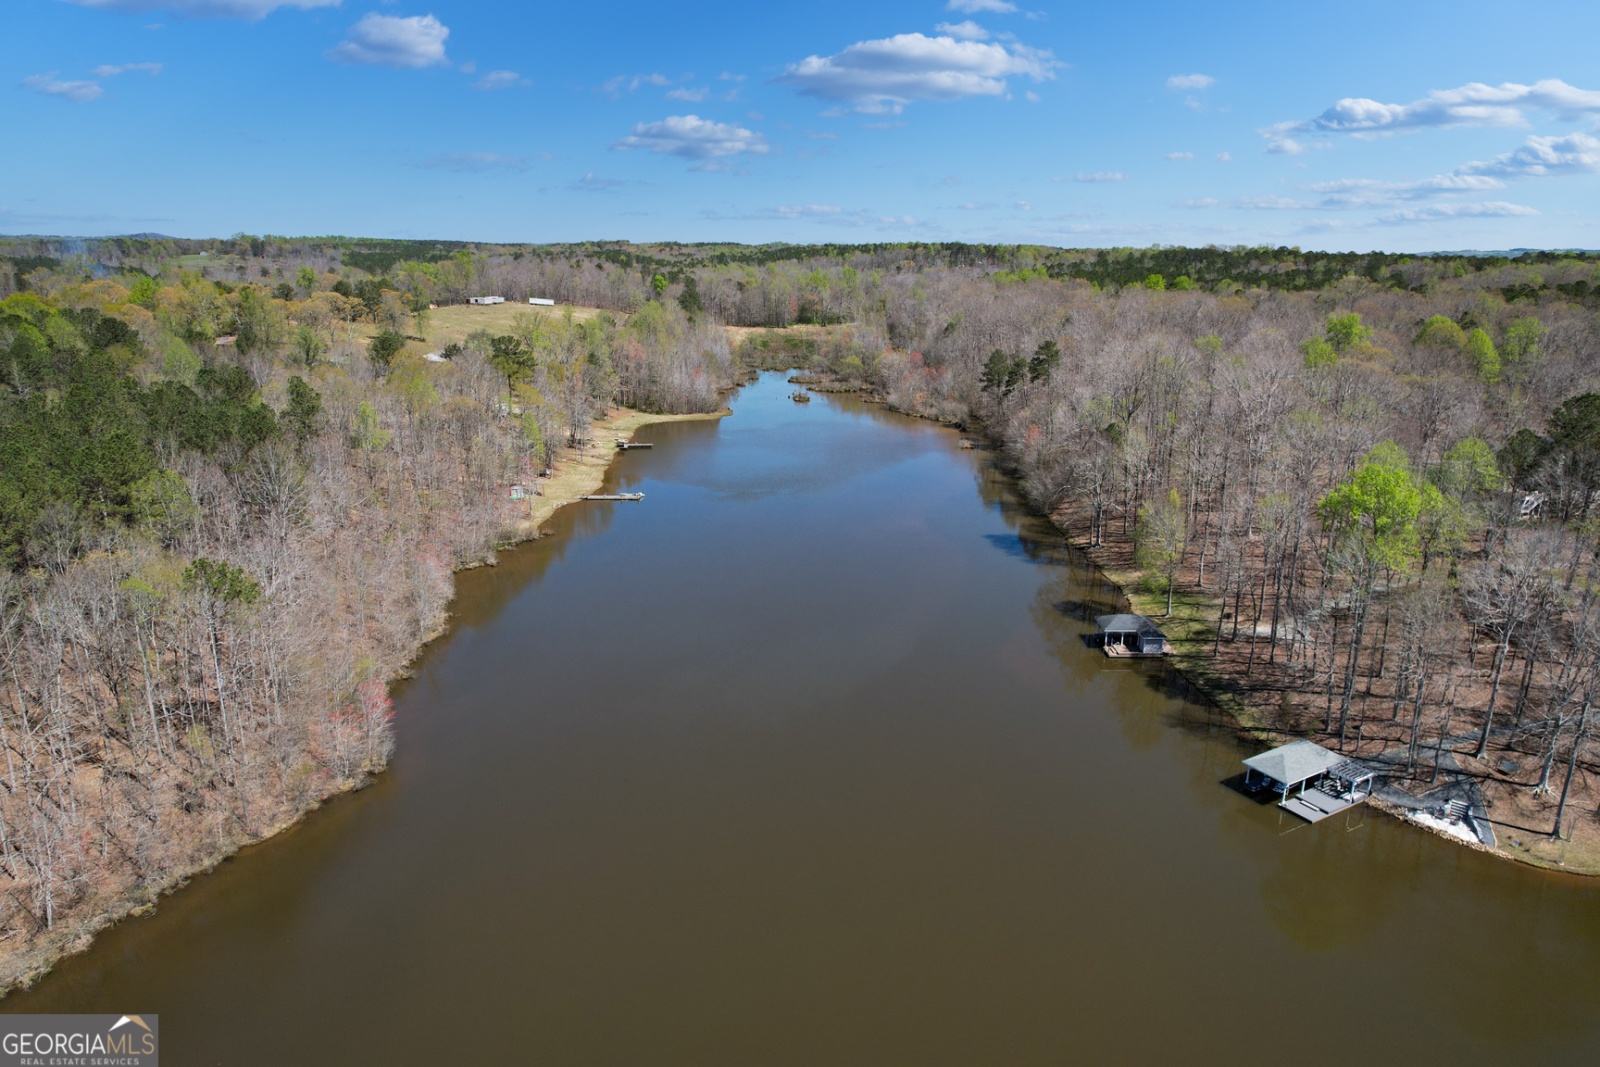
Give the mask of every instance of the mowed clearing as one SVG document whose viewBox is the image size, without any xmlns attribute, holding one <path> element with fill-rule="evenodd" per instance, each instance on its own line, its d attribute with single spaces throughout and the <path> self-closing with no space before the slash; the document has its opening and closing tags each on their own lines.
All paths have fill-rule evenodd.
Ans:
<svg viewBox="0 0 1600 1067">
<path fill-rule="evenodd" d="M 496 305 L 447 305 L 427 312 L 425 344 L 429 351 L 439 350 L 452 343 L 463 344 L 471 333 L 481 330 L 495 336 L 513 334 L 518 315 L 524 313 L 547 319 L 561 319 L 569 309 L 575 321 L 586 321 L 602 314 L 610 315 L 620 323 L 625 323 L 630 315 L 625 312 L 579 305 L 539 306 L 509 301 Z M 809 325 L 795 325 L 783 328 L 724 326 L 730 346 L 736 349 L 750 335 L 786 335 L 819 338 L 827 333 L 828 327 Z M 353 329 L 353 338 L 364 345 L 379 329 L 372 323 L 356 323 Z"/>
<path fill-rule="evenodd" d="M 514 303 L 508 300 L 505 304 L 480 306 L 476 305 L 449 305 L 427 312 L 426 344 L 434 351 L 452 343 L 463 343 L 471 333 L 481 330 L 495 336 L 513 334 L 517 315 L 526 313 L 537 318 L 560 319 L 570 309 L 574 320 L 584 321 L 606 312 L 623 322 L 627 317 L 625 313 L 605 311 L 597 308 L 566 305 L 553 307 Z M 358 327 L 358 332 L 368 338 L 376 331 L 369 323 L 364 331 Z"/>
</svg>

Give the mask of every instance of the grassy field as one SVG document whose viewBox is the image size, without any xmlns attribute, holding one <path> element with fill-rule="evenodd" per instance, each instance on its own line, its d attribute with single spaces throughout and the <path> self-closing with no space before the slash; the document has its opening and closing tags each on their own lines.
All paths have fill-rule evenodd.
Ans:
<svg viewBox="0 0 1600 1067">
<path fill-rule="evenodd" d="M 504 304 L 483 306 L 469 305 L 449 305 L 427 312 L 426 346 L 431 352 L 452 343 L 463 343 L 468 335 L 480 329 L 494 335 L 511 334 L 518 314 L 527 313 L 540 318 L 558 319 L 567 311 L 567 306 L 556 307 L 536 306 L 508 301 Z M 610 313 L 620 321 L 627 317 L 623 312 L 607 312 L 598 308 L 571 306 L 573 317 L 580 322 L 604 313 Z M 379 330 L 373 323 L 356 323 L 352 332 L 356 339 L 366 341 Z"/>
<path fill-rule="evenodd" d="M 512 333 L 518 315 L 524 313 L 558 320 L 569 308 L 577 321 L 584 321 L 608 313 L 620 322 L 626 321 L 628 313 L 578 305 L 537 306 L 509 301 L 499 305 L 448 305 L 428 312 L 425 344 L 428 351 L 438 350 L 451 343 L 463 343 L 468 335 L 477 330 L 483 330 L 494 336 Z M 751 336 L 815 339 L 826 335 L 828 327 L 796 325 L 782 328 L 723 326 L 731 347 L 737 349 L 742 341 Z M 352 332 L 355 339 L 364 342 L 378 331 L 378 327 L 370 323 L 356 323 Z"/>
</svg>

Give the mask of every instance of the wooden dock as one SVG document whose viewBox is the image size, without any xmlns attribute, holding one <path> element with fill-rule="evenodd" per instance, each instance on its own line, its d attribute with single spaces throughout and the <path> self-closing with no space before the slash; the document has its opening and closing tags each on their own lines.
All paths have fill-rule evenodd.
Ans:
<svg viewBox="0 0 1600 1067">
<path fill-rule="evenodd" d="M 1366 800 L 1366 794 L 1336 796 L 1321 789 L 1311 788 L 1300 794 L 1286 797 L 1278 805 L 1312 824 L 1356 806 Z"/>
<path fill-rule="evenodd" d="M 578 499 L 593 501 L 618 501 L 635 502 L 643 500 L 645 494 L 641 493 L 603 494 L 594 494 L 582 496 Z"/>
<path fill-rule="evenodd" d="M 1101 649 L 1108 658 L 1160 658 L 1171 654 L 1173 650 L 1170 643 L 1164 642 L 1160 651 L 1136 651 L 1123 644 L 1102 644 Z"/>
</svg>

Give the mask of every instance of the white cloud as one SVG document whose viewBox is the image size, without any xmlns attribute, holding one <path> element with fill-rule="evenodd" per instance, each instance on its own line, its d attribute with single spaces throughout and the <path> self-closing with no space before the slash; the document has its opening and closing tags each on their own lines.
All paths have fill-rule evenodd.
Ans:
<svg viewBox="0 0 1600 1067">
<path fill-rule="evenodd" d="M 1169 77 L 1166 81 L 1167 88 L 1173 90 L 1205 90 L 1215 84 L 1215 78 L 1208 75 L 1196 73 L 1187 75 L 1176 75 Z"/>
<path fill-rule="evenodd" d="M 520 87 L 525 87 L 531 84 L 529 80 L 516 72 L 507 70 L 489 71 L 474 83 L 474 88 L 484 91 L 492 91 Z"/>
<path fill-rule="evenodd" d="M 665 94 L 667 99 L 689 102 L 703 102 L 709 95 L 709 89 L 705 88 L 678 87 Z"/>
<path fill-rule="evenodd" d="M 1401 210 L 1382 217 L 1377 221 L 1391 225 L 1465 218 L 1495 218 L 1536 216 L 1541 213 L 1531 207 L 1500 201 L 1491 202 L 1444 204 Z"/>
<path fill-rule="evenodd" d="M 480 173 L 498 170 L 527 171 L 527 157 L 485 152 L 469 152 L 465 153 L 448 153 L 432 156 L 415 163 L 418 168 L 447 170 L 457 173 Z"/>
<path fill-rule="evenodd" d="M 1194 153 L 1186 151 L 1176 151 L 1166 154 L 1165 158 L 1171 161 L 1185 161 L 1194 159 Z"/>
<path fill-rule="evenodd" d="M 838 140 L 838 134 L 833 132 L 806 130 L 804 135 L 807 139 L 818 140 Z"/>
<path fill-rule="evenodd" d="M 1384 181 L 1369 179 L 1346 179 L 1317 183 L 1306 188 L 1323 196 L 1316 206 L 1327 209 L 1355 209 L 1490 192 L 1505 188 L 1508 180 L 1575 173 L 1600 173 L 1600 138 L 1581 132 L 1559 137 L 1531 136 L 1517 149 L 1484 162 L 1469 162 L 1450 173 L 1413 181 Z M 1496 212 L 1506 215 L 1525 214 L 1533 210 L 1491 201 L 1487 206 L 1461 203 L 1438 205 L 1438 213 L 1427 214 L 1431 209 L 1397 213 L 1393 218 L 1403 221 L 1423 221 L 1434 218 L 1457 217 L 1449 212 L 1484 215 Z"/>
<path fill-rule="evenodd" d="M 641 75 L 617 75 L 607 80 L 601 87 L 601 91 L 616 97 L 623 92 L 633 92 L 643 86 L 662 88 L 673 85 L 673 80 L 659 73 L 652 73 Z"/>
<path fill-rule="evenodd" d="M 142 13 L 158 9 L 189 17 L 230 17 L 254 20 L 262 18 L 278 8 L 308 9 L 337 6 L 341 0 L 65 0 L 67 2 L 91 8 L 126 13 Z"/>
<path fill-rule="evenodd" d="M 1016 5 L 1005 0 L 947 0 L 946 9 L 969 14 L 983 12 L 1003 14 L 1016 12 L 1018 9 Z"/>
<path fill-rule="evenodd" d="M 1107 183 L 1124 181 L 1126 176 L 1122 171 L 1098 171 L 1096 172 L 1080 172 L 1073 176 L 1072 181 L 1082 183 Z M 1064 179 L 1055 179 L 1059 181 Z"/>
<path fill-rule="evenodd" d="M 1014 206 L 1018 209 L 1025 212 L 1032 211 L 1033 207 L 1029 201 L 1022 199 L 1020 199 L 1015 202 Z"/>
<path fill-rule="evenodd" d="M 986 40 L 991 36 L 988 30 L 969 19 L 958 23 L 941 22 L 936 25 L 936 30 L 943 35 L 963 40 Z"/>
<path fill-rule="evenodd" d="M 163 64 L 151 62 L 116 65 L 102 65 L 95 68 L 92 72 L 97 78 L 108 78 L 131 72 L 147 73 L 153 76 L 160 74 L 163 69 Z"/>
<path fill-rule="evenodd" d="M 1310 204 L 1287 197 L 1273 195 L 1238 198 L 1230 202 L 1230 206 L 1238 208 L 1253 210 L 1296 210 L 1310 208 Z"/>
<path fill-rule="evenodd" d="M 59 80 L 54 71 L 49 74 L 28 76 L 22 80 L 21 85 L 43 95 L 53 96 L 73 102 L 79 103 L 92 101 L 104 94 L 101 86 L 96 82 L 84 80 Z"/>
<path fill-rule="evenodd" d="M 784 219 L 817 218 L 834 218 L 844 214 L 843 208 L 836 205 L 781 205 L 770 210 L 769 217 Z"/>
<path fill-rule="evenodd" d="M 702 161 L 696 169 L 709 170 L 726 169 L 726 165 L 708 166 L 706 162 L 746 154 L 765 154 L 771 150 L 762 135 L 732 124 L 713 122 L 694 115 L 668 117 L 658 122 L 636 124 L 632 134 L 613 143 L 612 148 L 619 151 L 640 150 Z"/>
<path fill-rule="evenodd" d="M 1037 93 L 1031 90 L 1027 90 L 1024 94 L 1024 99 L 1031 103 L 1038 103 L 1042 102 L 1042 97 Z"/>
<path fill-rule="evenodd" d="M 1397 209 L 1377 221 L 1391 224 L 1463 217 L 1513 217 L 1539 214 L 1534 209 L 1499 201 L 1467 203 L 1448 198 L 1484 194 L 1504 187 L 1505 183 L 1491 176 L 1456 173 L 1409 181 L 1383 181 L 1368 179 L 1346 179 L 1309 184 L 1303 188 L 1317 196 L 1313 199 L 1276 195 L 1247 196 L 1223 200 L 1208 197 L 1181 201 L 1178 206 L 1199 209 L 1221 208 L 1262 211 L 1342 211 L 1389 207 Z M 1422 207 L 1418 201 L 1443 200 Z"/>
<path fill-rule="evenodd" d="M 572 182 L 569 187 L 576 191 L 609 193 L 628 183 L 624 180 L 597 176 L 593 171 L 589 171 L 582 177 Z"/>
<path fill-rule="evenodd" d="M 351 28 L 347 39 L 328 52 L 328 57 L 347 64 L 372 65 L 411 69 L 418 69 L 446 63 L 445 44 L 451 31 L 432 15 L 401 17 L 369 13 Z"/>
<path fill-rule="evenodd" d="M 1224 151 L 1216 154 L 1216 160 L 1220 162 L 1231 162 L 1233 158 L 1230 152 Z"/>
<path fill-rule="evenodd" d="M 1579 132 L 1562 137 L 1531 136 L 1517 149 L 1488 161 L 1469 163 L 1458 169 L 1456 175 L 1473 176 L 1500 175 L 1510 177 L 1545 176 L 1566 173 L 1600 172 L 1600 140 L 1589 134 Z"/>
<path fill-rule="evenodd" d="M 1266 152 L 1270 154 L 1278 154 L 1296 156 L 1303 154 L 1312 146 L 1308 146 L 1290 137 L 1284 136 L 1270 137 Z"/>
<path fill-rule="evenodd" d="M 727 213 L 714 209 L 705 209 L 700 213 L 702 218 L 721 221 L 726 220 L 806 220 L 829 226 L 853 228 L 861 228 L 875 220 L 874 214 L 866 209 L 847 210 L 837 205 L 813 204 L 785 205 L 748 212 Z"/>
<path fill-rule="evenodd" d="M 1526 126 L 1528 111 L 1548 111 L 1569 120 L 1600 116 L 1600 92 L 1579 89 L 1555 78 L 1528 85 L 1506 83 L 1496 86 L 1473 82 L 1455 89 L 1433 91 L 1425 97 L 1407 104 L 1389 104 L 1366 98 L 1342 98 L 1323 113 L 1304 122 L 1280 124 L 1281 132 L 1317 132 L 1371 135 L 1434 127 L 1465 126 L 1511 127 Z"/>
<path fill-rule="evenodd" d="M 970 96 L 1000 96 L 1006 93 L 1008 76 L 1023 75 L 1037 82 L 1054 78 L 1053 70 L 1060 65 L 1048 50 L 1037 50 L 1016 42 L 1006 45 L 911 33 L 884 39 L 859 42 L 830 57 L 811 56 L 791 66 L 776 80 L 796 87 L 800 92 L 825 99 L 847 102 L 863 113 L 899 113 L 906 104 L 919 100 L 950 101 Z"/>
<path fill-rule="evenodd" d="M 1227 201 L 1222 201 L 1215 198 L 1202 198 L 1180 201 L 1178 206 L 1195 209 L 1208 209 L 1222 207 L 1246 210 L 1298 210 L 1311 208 L 1313 205 L 1292 198 L 1268 195 L 1264 196 L 1235 198 Z"/>
<path fill-rule="evenodd" d="M 1481 193 L 1503 188 L 1504 183 L 1492 177 L 1463 175 L 1458 173 L 1409 182 L 1390 182 L 1367 179 L 1344 179 L 1313 184 L 1308 190 L 1324 195 L 1319 207 L 1334 209 L 1369 207 L 1457 194 Z"/>
</svg>

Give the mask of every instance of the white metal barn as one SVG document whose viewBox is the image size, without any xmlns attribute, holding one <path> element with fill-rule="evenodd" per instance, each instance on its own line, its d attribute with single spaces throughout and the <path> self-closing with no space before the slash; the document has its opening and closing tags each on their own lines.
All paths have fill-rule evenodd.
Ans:
<svg viewBox="0 0 1600 1067">
<path fill-rule="evenodd" d="M 501 304 L 505 302 L 504 296 L 477 296 L 475 297 L 469 297 L 469 304 L 476 305 L 492 305 Z"/>
<path fill-rule="evenodd" d="M 552 299 L 544 298 L 537 298 L 531 297 L 527 300 L 530 305 L 543 306 L 554 306 L 556 302 Z"/>
</svg>

